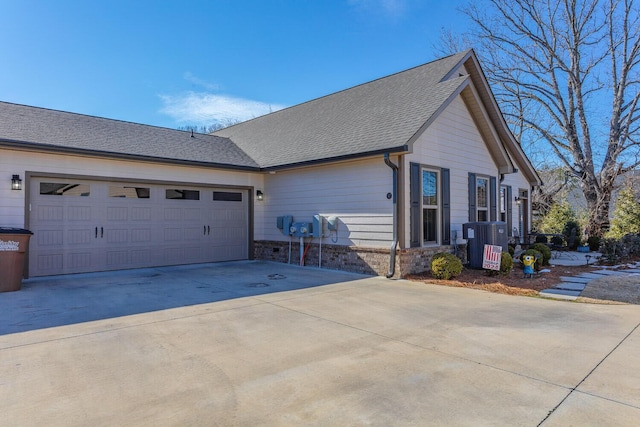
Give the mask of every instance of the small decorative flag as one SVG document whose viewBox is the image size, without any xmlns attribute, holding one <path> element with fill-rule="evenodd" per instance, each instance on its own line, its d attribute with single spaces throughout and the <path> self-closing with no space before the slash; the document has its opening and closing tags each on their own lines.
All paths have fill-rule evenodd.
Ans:
<svg viewBox="0 0 640 427">
<path fill-rule="evenodd" d="M 490 245 L 484 244 L 483 262 L 482 269 L 500 270 L 502 250 L 501 246 Z"/>
</svg>

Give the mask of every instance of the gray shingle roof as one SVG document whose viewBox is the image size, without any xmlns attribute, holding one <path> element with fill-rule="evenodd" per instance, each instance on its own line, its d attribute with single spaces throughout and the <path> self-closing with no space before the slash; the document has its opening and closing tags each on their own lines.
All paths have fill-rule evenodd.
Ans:
<svg viewBox="0 0 640 427">
<path fill-rule="evenodd" d="M 462 86 L 469 76 L 456 76 L 456 70 L 463 70 L 462 62 L 469 53 L 467 51 L 288 108 L 206 135 L 163 128 L 72 113 L 0 102 L 0 145 L 17 145 L 36 149 L 92 153 L 102 155 L 166 161 L 204 164 L 215 166 L 258 170 L 386 152 L 407 151 L 413 137 Z"/>
<path fill-rule="evenodd" d="M 469 52 L 463 52 L 433 62 L 257 118 L 217 131 L 215 135 L 229 138 L 264 168 L 276 167 L 374 153 L 387 150 L 403 151 L 413 136 L 460 86 L 467 77 L 445 78 Z"/>
<path fill-rule="evenodd" d="M 192 163 L 199 163 L 244 168 L 257 168 L 258 164 L 229 139 L 213 135 L 194 134 L 191 138 L 191 132 L 182 131 L 47 109 L 0 102 L 0 143 L 45 150 L 50 149 L 77 152 L 90 152 L 103 155 L 128 156 L 151 159 Z"/>
</svg>

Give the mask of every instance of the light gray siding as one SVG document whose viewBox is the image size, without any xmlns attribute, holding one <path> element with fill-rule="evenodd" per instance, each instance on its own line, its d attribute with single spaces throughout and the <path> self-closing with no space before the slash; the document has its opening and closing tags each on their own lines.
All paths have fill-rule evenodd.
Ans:
<svg viewBox="0 0 640 427">
<path fill-rule="evenodd" d="M 325 217 L 334 216 L 339 218 L 337 237 L 333 235 L 324 239 L 325 243 L 371 247 L 388 246 L 392 240 L 392 201 L 387 198 L 387 193 L 392 192 L 392 170 L 386 165 L 381 157 L 372 159 L 355 161 L 325 166 L 317 166 L 265 175 L 264 221 L 264 240 L 288 241 L 289 237 L 282 234 L 276 226 L 276 217 L 291 214 L 296 222 L 311 222 L 314 214 L 319 214 Z M 324 234 L 329 234 L 325 223 Z"/>
<path fill-rule="evenodd" d="M 414 162 L 429 166 L 450 169 L 450 183 L 451 231 L 458 231 L 458 241 L 462 243 L 461 237 L 462 224 L 468 222 L 468 173 L 472 172 L 481 175 L 498 177 L 498 170 L 477 127 L 462 98 L 458 96 L 436 119 L 414 144 L 413 153 L 405 155 L 404 180 L 404 194 L 409 194 L 409 163 Z M 404 229 L 404 234 L 405 247 L 409 247 L 410 237 L 410 222 L 408 203 L 404 213 L 404 220 L 407 225 Z"/>
</svg>

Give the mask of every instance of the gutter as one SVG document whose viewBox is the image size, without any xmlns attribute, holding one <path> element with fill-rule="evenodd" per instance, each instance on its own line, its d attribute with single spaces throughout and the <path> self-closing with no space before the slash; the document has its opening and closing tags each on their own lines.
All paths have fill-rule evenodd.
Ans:
<svg viewBox="0 0 640 427">
<path fill-rule="evenodd" d="M 388 152 L 384 154 L 384 158 L 385 164 L 391 168 L 393 172 L 393 191 L 392 195 L 393 205 L 393 241 L 390 248 L 390 264 L 388 273 L 386 275 L 387 279 L 393 277 L 395 273 L 395 268 L 396 252 L 398 241 L 398 228 L 397 224 L 398 220 L 398 205 L 397 201 L 398 187 L 398 166 L 390 161 Z"/>
</svg>

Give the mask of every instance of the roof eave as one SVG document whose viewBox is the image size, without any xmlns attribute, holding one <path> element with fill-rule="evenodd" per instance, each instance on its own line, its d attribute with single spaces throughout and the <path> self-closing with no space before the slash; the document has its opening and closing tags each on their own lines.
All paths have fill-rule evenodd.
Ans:
<svg viewBox="0 0 640 427">
<path fill-rule="evenodd" d="M 359 159 L 378 156 L 386 154 L 404 154 L 410 152 L 410 146 L 405 144 L 405 145 L 366 152 L 345 155 L 328 158 L 317 159 L 271 166 L 261 168 L 261 171 L 266 172 L 272 172 L 309 166 L 319 165 Z"/>
<path fill-rule="evenodd" d="M 0 142 L 0 146 L 20 150 L 34 152 L 43 152 L 61 154 L 70 154 L 82 156 L 106 158 L 120 160 L 141 161 L 165 164 L 207 167 L 212 168 L 244 171 L 259 172 L 260 168 L 256 166 L 237 165 L 211 162 L 175 159 L 122 153 L 109 152 L 105 151 L 81 149 L 66 147 L 55 146 L 44 144 L 32 143 L 21 141 L 2 139 Z"/>
<path fill-rule="evenodd" d="M 489 87 L 488 82 L 480 64 L 473 50 L 469 50 L 467 54 L 462 58 L 458 66 L 459 67 L 471 61 L 473 65 L 472 70 L 476 72 L 471 72 L 470 75 L 475 87 L 481 98 L 485 103 L 488 111 L 494 110 L 493 121 L 505 147 L 511 156 L 515 155 L 515 160 L 519 168 L 523 169 L 522 173 L 532 186 L 537 186 L 542 185 L 542 180 L 511 131 L 508 126 L 493 94 Z M 512 171 L 505 173 L 514 173 Z"/>
</svg>

